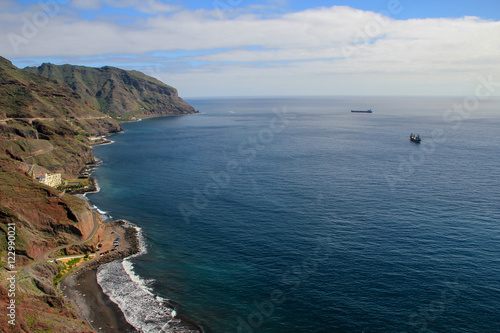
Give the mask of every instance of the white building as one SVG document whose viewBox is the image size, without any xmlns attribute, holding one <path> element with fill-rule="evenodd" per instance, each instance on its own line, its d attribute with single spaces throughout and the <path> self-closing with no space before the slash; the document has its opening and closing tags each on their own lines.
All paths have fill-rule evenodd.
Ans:
<svg viewBox="0 0 500 333">
<path fill-rule="evenodd" d="M 35 177 L 39 182 L 44 184 L 55 188 L 62 184 L 62 178 L 60 173 L 55 174 L 51 174 L 45 173 L 43 174 Z"/>
</svg>

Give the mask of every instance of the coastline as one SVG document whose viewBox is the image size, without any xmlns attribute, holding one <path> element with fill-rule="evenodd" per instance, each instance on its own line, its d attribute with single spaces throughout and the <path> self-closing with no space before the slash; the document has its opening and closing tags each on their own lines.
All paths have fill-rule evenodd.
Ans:
<svg viewBox="0 0 500 333">
<path fill-rule="evenodd" d="M 99 192 L 100 188 L 96 179 L 91 176 L 96 167 L 102 164 L 102 160 L 96 159 L 91 163 L 86 164 L 79 173 L 91 179 L 91 185 L 85 188 L 76 190 L 70 193 L 86 200 L 93 209 L 98 212 L 104 223 L 100 226 L 105 230 L 110 229 L 99 241 L 103 244 L 99 252 L 110 251 L 106 254 L 83 265 L 70 275 L 62 279 L 58 286 L 58 290 L 71 305 L 80 320 L 85 321 L 95 332 L 107 332 L 112 333 L 155 332 L 159 329 L 166 332 L 200 333 L 204 331 L 203 327 L 192 321 L 184 315 L 177 315 L 175 307 L 162 300 L 148 290 L 139 298 L 145 301 L 146 307 L 139 306 L 134 309 L 143 309 L 132 316 L 128 307 L 135 298 L 123 299 L 123 293 L 117 300 L 115 292 L 121 293 L 122 286 L 132 282 L 134 292 L 145 287 L 133 271 L 133 265 L 126 260 L 146 252 L 140 228 L 125 220 L 114 220 L 105 212 L 100 211 L 98 207 L 90 204 L 86 194 Z M 115 142 L 103 136 L 103 141 L 91 146 L 107 145 Z M 111 273 L 112 286 L 110 287 L 109 270 L 118 266 L 122 267 L 120 271 Z M 142 321 L 151 314 L 151 310 L 158 316 L 153 320 Z M 119 239 L 120 247 L 115 249 L 113 245 L 115 239 Z M 122 280 L 118 285 L 117 280 Z"/>
<path fill-rule="evenodd" d="M 72 292 L 68 292 L 70 298 L 74 300 L 71 304 L 80 304 L 74 309 L 79 312 L 80 317 L 84 317 L 87 322 L 92 328 L 98 332 L 119 333 L 129 333 L 138 332 L 126 320 L 124 315 L 116 304 L 110 300 L 108 296 L 103 293 L 102 289 L 97 282 L 97 268 L 86 270 L 68 279 L 65 285 L 69 287 Z"/>
<path fill-rule="evenodd" d="M 105 294 L 97 280 L 98 268 L 105 264 L 128 258 L 141 252 L 139 234 L 138 229 L 133 225 L 122 220 L 104 222 L 105 217 L 100 214 L 99 210 L 94 206 L 93 210 L 97 210 L 103 219 L 102 229 L 104 236 L 101 251 L 112 247 L 113 239 L 120 238 L 120 249 L 99 257 L 82 265 L 76 271 L 65 277 L 59 282 L 57 289 L 63 296 L 80 319 L 88 324 L 95 332 L 118 333 L 132 333 L 139 332 L 126 319 L 124 314 L 117 304 L 111 300 L 109 296 Z M 96 180 L 91 175 L 95 168 L 103 163 L 96 158 L 92 163 L 87 163 L 78 174 L 86 176 L 90 179 L 91 185 L 85 188 L 74 190 L 68 193 L 88 201 L 87 194 L 99 192 L 100 188 Z M 115 143 L 104 136 L 101 142 L 95 143 L 91 147 Z"/>
<path fill-rule="evenodd" d="M 97 332 L 119 333 L 124 332 L 128 333 L 137 332 L 135 328 L 127 322 L 125 316 L 121 310 L 103 291 L 97 280 L 97 270 L 101 265 L 118 260 L 122 260 L 140 252 L 140 248 L 138 236 L 138 232 L 134 227 L 123 221 L 116 221 L 114 222 L 106 222 L 104 228 L 116 235 L 121 236 L 122 244 L 122 249 L 100 257 L 85 264 L 72 274 L 62 279 L 58 286 L 58 290 L 62 293 L 80 319 L 85 321 Z"/>
</svg>

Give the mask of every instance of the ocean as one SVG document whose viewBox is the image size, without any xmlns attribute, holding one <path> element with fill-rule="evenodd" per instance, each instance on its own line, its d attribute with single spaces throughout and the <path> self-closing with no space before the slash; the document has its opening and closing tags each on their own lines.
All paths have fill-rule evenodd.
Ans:
<svg viewBox="0 0 500 333">
<path fill-rule="evenodd" d="M 94 155 L 104 162 L 93 174 L 102 190 L 87 196 L 91 203 L 113 218 L 125 219 L 141 228 L 145 250 L 140 256 L 102 266 L 97 278 L 106 293 L 122 308 L 129 322 L 143 332 L 189 332 L 181 323 L 194 322 L 208 333 L 298 332 L 500 332 L 500 144 L 497 138 L 500 125 L 500 100 L 491 98 L 472 103 L 461 97 L 309 97 L 305 98 L 259 98 L 187 99 L 201 114 L 149 119 L 124 125 L 125 132 L 112 136 L 113 144 L 94 148 Z M 410 132 L 420 134 L 421 145 L 409 141 Z M 350 110 L 373 109 L 373 114 L 354 114 Z"/>
</svg>

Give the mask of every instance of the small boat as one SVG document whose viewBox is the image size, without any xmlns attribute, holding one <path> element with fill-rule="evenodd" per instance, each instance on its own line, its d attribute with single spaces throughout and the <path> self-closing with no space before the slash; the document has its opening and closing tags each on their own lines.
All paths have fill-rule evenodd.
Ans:
<svg viewBox="0 0 500 333">
<path fill-rule="evenodd" d="M 421 141 L 421 139 L 419 135 L 411 133 L 410 136 L 410 141 L 417 143 L 420 143 Z"/>
<path fill-rule="evenodd" d="M 370 109 L 368 110 L 360 110 L 362 111 L 355 110 L 351 110 L 352 113 L 370 113 L 374 112 Z"/>
</svg>

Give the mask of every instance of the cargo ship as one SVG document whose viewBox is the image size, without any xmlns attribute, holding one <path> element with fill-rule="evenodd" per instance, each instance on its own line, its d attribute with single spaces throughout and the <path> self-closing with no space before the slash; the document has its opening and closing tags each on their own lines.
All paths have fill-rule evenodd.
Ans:
<svg viewBox="0 0 500 333">
<path fill-rule="evenodd" d="M 372 112 L 371 108 L 370 110 L 363 110 L 359 111 L 355 110 L 351 110 L 352 113 L 372 113 Z"/>
<path fill-rule="evenodd" d="M 421 139 L 419 135 L 411 133 L 410 136 L 410 141 L 417 143 L 420 143 L 421 141 Z"/>
</svg>

